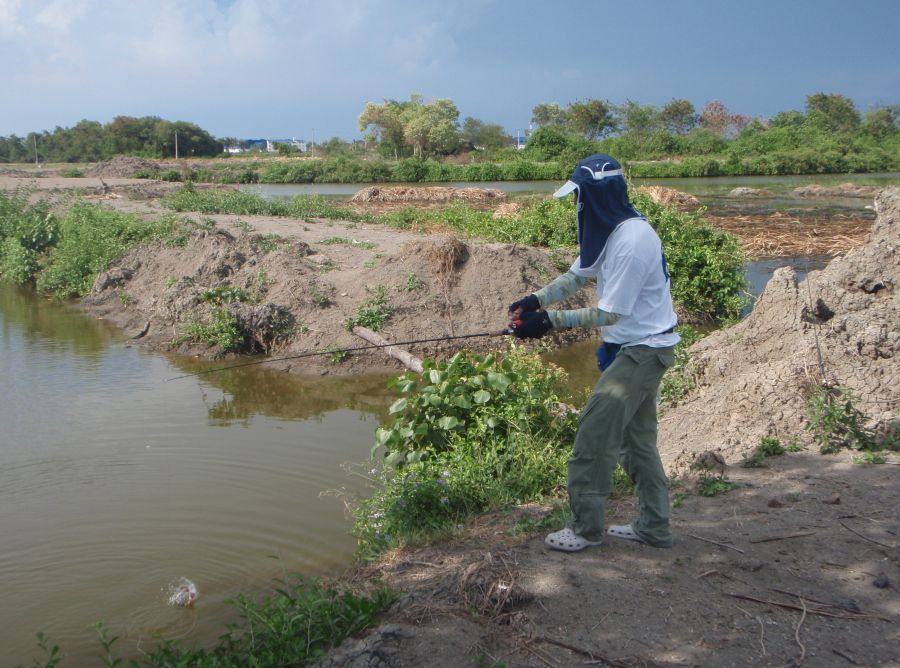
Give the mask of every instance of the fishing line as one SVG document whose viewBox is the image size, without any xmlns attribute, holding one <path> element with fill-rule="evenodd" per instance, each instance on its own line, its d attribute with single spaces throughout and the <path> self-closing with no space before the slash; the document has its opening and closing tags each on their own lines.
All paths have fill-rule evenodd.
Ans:
<svg viewBox="0 0 900 668">
<path fill-rule="evenodd" d="M 194 376 L 202 375 L 232 369 L 273 362 L 297 359 L 321 355 L 327 355 L 408 345 L 424 343 L 483 337 L 492 337 L 506 335 L 512 332 L 508 329 L 498 331 L 484 332 L 460 335 L 455 335 L 395 342 L 383 344 L 372 344 L 347 348 L 312 351 L 291 356 L 264 359 L 200 371 L 182 375 L 167 379 L 166 382 Z"/>
</svg>

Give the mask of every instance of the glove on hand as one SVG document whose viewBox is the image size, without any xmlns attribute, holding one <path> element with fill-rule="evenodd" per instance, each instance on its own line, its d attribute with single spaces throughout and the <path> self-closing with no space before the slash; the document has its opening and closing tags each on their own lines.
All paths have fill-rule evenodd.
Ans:
<svg viewBox="0 0 900 668">
<path fill-rule="evenodd" d="M 536 312 L 525 312 L 520 315 L 519 319 L 514 322 L 512 329 L 512 334 L 518 338 L 522 339 L 541 338 L 554 327 L 546 311 L 538 311 Z"/>
<path fill-rule="evenodd" d="M 534 294 L 530 294 L 525 297 L 513 303 L 509 306 L 509 312 L 515 314 L 520 313 L 533 312 L 540 309 L 540 302 Z"/>
</svg>

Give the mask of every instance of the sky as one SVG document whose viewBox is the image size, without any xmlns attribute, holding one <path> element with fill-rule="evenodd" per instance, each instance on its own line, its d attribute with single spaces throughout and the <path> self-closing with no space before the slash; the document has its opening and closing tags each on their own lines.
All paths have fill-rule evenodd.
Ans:
<svg viewBox="0 0 900 668">
<path fill-rule="evenodd" d="M 804 110 L 806 96 L 820 91 L 850 96 L 862 113 L 875 105 L 900 104 L 900 0 L 582 0 L 578 2 L 515 0 L 0 0 L 0 136 L 72 126 L 83 118 L 107 123 L 116 116 L 152 116 L 194 122 L 217 137 L 325 139 L 336 136 L 348 140 L 362 137 L 356 123 L 367 102 L 408 99 L 411 94 L 454 100 L 461 115 L 501 125 L 513 136 L 527 128 L 535 104 L 595 99 L 662 106 L 673 99 L 689 99 L 698 111 L 710 100 L 721 100 L 733 113 L 766 118 L 782 110 Z"/>
</svg>

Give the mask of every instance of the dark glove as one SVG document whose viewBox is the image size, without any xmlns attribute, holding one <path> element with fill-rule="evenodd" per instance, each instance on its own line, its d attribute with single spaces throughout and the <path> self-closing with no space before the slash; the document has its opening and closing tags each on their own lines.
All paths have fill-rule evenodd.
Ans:
<svg viewBox="0 0 900 668">
<path fill-rule="evenodd" d="M 511 329 L 511 333 L 518 338 L 522 339 L 541 338 L 554 327 L 546 311 L 537 311 L 535 312 L 523 312 L 513 324 Z"/>
<path fill-rule="evenodd" d="M 523 313 L 536 311 L 540 309 L 540 302 L 534 294 L 530 294 L 525 297 L 513 303 L 509 306 L 509 312 L 515 314 L 519 312 Z"/>
</svg>

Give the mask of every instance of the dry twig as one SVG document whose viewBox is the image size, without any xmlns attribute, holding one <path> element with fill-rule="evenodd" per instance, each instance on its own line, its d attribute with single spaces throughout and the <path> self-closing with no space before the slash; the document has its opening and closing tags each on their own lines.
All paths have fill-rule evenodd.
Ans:
<svg viewBox="0 0 900 668">
<path fill-rule="evenodd" d="M 689 536 L 698 540 L 716 545 L 725 548 L 733 550 L 742 554 L 746 552 L 739 548 L 733 546 L 697 536 L 698 535 L 689 534 Z"/>
<path fill-rule="evenodd" d="M 805 647 L 799 636 L 800 629 L 806 617 L 807 609 L 804 601 L 802 597 L 798 597 L 802 607 L 802 613 L 795 630 L 795 639 L 801 649 L 801 655 L 796 661 L 796 666 L 800 666 L 804 662 L 806 655 Z"/>
<path fill-rule="evenodd" d="M 891 546 L 868 537 L 853 529 L 842 522 L 839 522 L 844 528 L 860 537 L 867 541 L 888 549 L 896 549 L 896 546 Z"/>
</svg>

